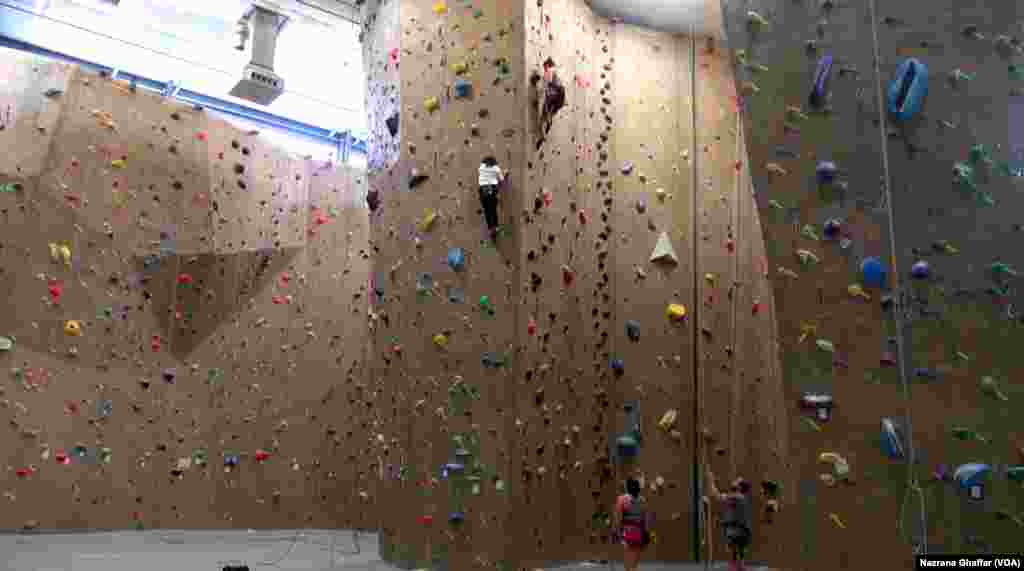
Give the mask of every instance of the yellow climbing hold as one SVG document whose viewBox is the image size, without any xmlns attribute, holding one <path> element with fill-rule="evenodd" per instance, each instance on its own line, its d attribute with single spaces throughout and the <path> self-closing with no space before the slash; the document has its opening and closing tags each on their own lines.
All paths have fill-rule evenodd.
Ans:
<svg viewBox="0 0 1024 571">
<path fill-rule="evenodd" d="M 125 167 L 126 165 L 126 160 L 122 159 L 116 159 L 111 162 L 111 167 L 120 169 Z"/>
<path fill-rule="evenodd" d="M 72 260 L 72 254 L 69 243 L 65 241 L 58 243 L 50 243 L 49 245 L 52 262 L 61 263 L 70 268 Z"/>
<path fill-rule="evenodd" d="M 819 462 L 824 463 L 832 464 L 835 473 L 834 475 L 840 478 L 845 478 L 850 472 L 849 464 L 845 458 L 840 455 L 833 452 L 820 453 Z"/>
<path fill-rule="evenodd" d="M 672 429 L 675 425 L 677 418 L 678 412 L 674 409 L 669 409 L 663 416 L 658 423 L 658 428 L 666 432 Z"/>
<path fill-rule="evenodd" d="M 813 334 L 816 335 L 818 325 L 806 322 L 801 324 L 801 335 L 798 340 L 798 344 L 799 343 L 803 342 L 808 336 Z"/>
<path fill-rule="evenodd" d="M 464 62 L 460 62 L 458 63 L 454 63 L 450 66 L 453 73 L 460 75 L 465 74 L 468 70 L 468 64 Z"/>
<path fill-rule="evenodd" d="M 861 285 L 856 283 L 848 286 L 847 291 L 850 296 L 862 298 L 866 300 L 871 300 L 871 296 L 865 291 Z"/>
<path fill-rule="evenodd" d="M 448 8 L 446 2 L 438 2 L 433 5 L 433 12 L 437 15 L 442 15 L 448 12 Z"/>
<path fill-rule="evenodd" d="M 81 336 L 82 332 L 81 325 L 79 321 L 75 320 L 68 320 L 65 324 L 64 329 L 64 333 L 68 336 L 75 336 L 73 337 Z"/>
<path fill-rule="evenodd" d="M 807 115 L 797 106 L 790 105 L 786 107 L 786 111 L 787 115 L 792 119 L 803 120 L 808 119 L 808 115 Z"/>
<path fill-rule="evenodd" d="M 705 280 L 710 284 L 714 285 L 716 282 L 717 278 L 714 274 L 710 273 L 706 273 L 704 277 Z"/>
<path fill-rule="evenodd" d="M 687 311 L 684 305 L 678 304 L 669 304 L 666 310 L 666 314 L 670 319 L 678 321 L 686 317 Z"/>
<path fill-rule="evenodd" d="M 430 230 L 435 222 L 437 217 L 437 213 L 431 208 L 426 208 L 424 211 L 424 217 L 418 225 L 418 230 L 425 232 Z"/>
<path fill-rule="evenodd" d="M 747 16 L 749 24 L 756 29 L 765 26 L 769 24 L 768 20 L 755 11 L 748 11 Z"/>
<path fill-rule="evenodd" d="M 440 105 L 439 100 L 436 96 L 427 97 L 424 101 L 424 105 L 425 109 L 429 112 L 433 112 L 439 109 Z"/>
<path fill-rule="evenodd" d="M 841 529 L 845 529 L 846 526 L 836 513 L 830 513 L 829 518 L 835 525 Z"/>
<path fill-rule="evenodd" d="M 440 333 L 433 336 L 433 342 L 437 347 L 442 348 L 446 347 L 448 343 L 448 336 L 442 333 Z"/>
</svg>

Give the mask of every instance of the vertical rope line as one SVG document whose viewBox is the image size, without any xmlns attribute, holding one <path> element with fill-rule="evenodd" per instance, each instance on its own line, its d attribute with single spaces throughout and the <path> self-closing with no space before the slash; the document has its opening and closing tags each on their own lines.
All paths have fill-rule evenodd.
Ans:
<svg viewBox="0 0 1024 571">
<path fill-rule="evenodd" d="M 702 388 L 700 384 L 701 372 L 699 327 L 698 322 L 700 299 L 698 211 L 697 192 L 697 151 L 696 70 L 696 51 L 695 24 L 690 24 L 690 110 L 691 130 L 690 167 L 691 183 L 690 212 L 692 255 L 693 255 L 692 282 L 694 300 L 691 330 L 693 350 L 693 383 L 694 391 L 693 416 L 694 421 L 693 432 L 694 439 L 693 460 L 693 493 L 692 502 L 695 507 L 702 505 L 701 467 L 706 465 L 706 453 L 703 449 L 700 426 L 702 422 Z M 693 539 L 694 545 L 697 550 L 698 558 L 702 555 L 700 551 L 701 527 L 702 523 L 699 510 L 695 508 Z M 705 463 L 701 463 L 703 453 Z M 709 562 L 712 556 L 708 553 Z"/>
<path fill-rule="evenodd" d="M 736 328 L 739 302 L 741 292 L 739 288 L 745 286 L 740 281 L 740 265 L 739 260 L 741 249 L 742 206 L 739 195 L 739 190 L 742 178 L 742 168 L 736 168 L 736 164 L 741 164 L 740 127 L 740 116 L 737 112 L 734 133 L 735 141 L 733 161 L 734 180 L 733 199 L 730 207 L 734 248 L 733 259 L 733 284 L 730 284 L 732 312 L 732 334 L 731 355 L 726 355 L 730 360 L 730 366 L 732 374 L 734 403 L 741 405 L 743 392 L 739 386 L 740 376 L 736 363 L 739 335 Z M 737 476 L 736 450 L 736 433 L 735 420 L 741 410 L 734 410 L 730 418 L 730 456 L 731 460 L 732 476 Z"/>
<path fill-rule="evenodd" d="M 894 313 L 894 319 L 897 326 L 896 336 L 900 379 L 905 406 L 906 434 L 908 453 L 906 458 L 907 476 L 907 488 L 901 506 L 898 522 L 898 528 L 902 536 L 903 516 L 911 493 L 916 491 L 920 500 L 920 515 L 921 531 L 920 545 L 913 545 L 913 554 L 927 553 L 927 516 L 923 493 L 918 484 L 914 469 L 916 454 L 912 431 L 910 391 L 906 373 L 902 295 L 900 295 L 901 304 Z M 890 255 L 894 291 L 900 294 L 899 275 L 896 266 L 896 245 L 890 170 L 887 146 L 885 110 L 883 102 L 876 7 L 876 0 L 870 0 L 869 5 L 872 22 L 873 60 L 876 88 L 876 101 L 879 118 L 879 131 L 884 177 L 883 181 L 888 219 Z"/>
</svg>

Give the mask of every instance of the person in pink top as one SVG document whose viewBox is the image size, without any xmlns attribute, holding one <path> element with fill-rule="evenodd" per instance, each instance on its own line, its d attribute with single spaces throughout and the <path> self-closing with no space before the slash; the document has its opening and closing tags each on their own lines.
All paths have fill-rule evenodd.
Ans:
<svg viewBox="0 0 1024 571">
<path fill-rule="evenodd" d="M 623 547 L 623 565 L 625 571 L 634 571 L 638 569 L 640 557 L 644 549 L 650 542 L 650 534 L 647 528 L 647 517 L 643 499 L 640 495 L 641 487 L 638 480 L 630 478 L 625 483 L 625 493 L 617 497 L 614 515 L 614 529 L 618 529 Z"/>
</svg>

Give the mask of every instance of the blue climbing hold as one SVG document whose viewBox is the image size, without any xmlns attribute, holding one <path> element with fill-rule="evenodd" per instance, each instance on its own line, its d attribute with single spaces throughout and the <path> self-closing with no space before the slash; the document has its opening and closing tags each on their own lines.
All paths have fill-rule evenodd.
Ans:
<svg viewBox="0 0 1024 571">
<path fill-rule="evenodd" d="M 820 161 L 816 168 L 816 177 L 818 184 L 827 184 L 833 182 L 838 172 L 838 169 L 834 162 L 830 161 Z"/>
<path fill-rule="evenodd" d="M 469 81 L 462 79 L 457 79 L 454 85 L 454 94 L 456 98 L 467 98 L 471 96 L 472 92 L 472 85 Z"/>
<path fill-rule="evenodd" d="M 624 372 L 624 363 L 622 359 L 618 358 L 612 359 L 610 364 L 613 371 L 616 375 L 622 375 Z"/>
<path fill-rule="evenodd" d="M 465 265 L 465 254 L 463 248 L 452 248 L 449 252 L 447 258 L 448 265 L 455 271 L 461 271 Z"/>
<path fill-rule="evenodd" d="M 903 61 L 898 65 L 895 76 L 890 85 L 887 96 L 887 107 L 890 114 L 898 121 L 905 121 L 911 119 L 921 108 L 928 91 L 928 67 L 916 59 L 910 58 Z"/>
<path fill-rule="evenodd" d="M 954 471 L 953 478 L 962 489 L 966 490 L 983 485 L 984 476 L 991 471 L 991 465 L 980 463 L 970 463 L 961 465 Z"/>
<path fill-rule="evenodd" d="M 882 447 L 886 454 L 891 459 L 902 459 L 905 455 L 901 436 L 894 422 L 889 418 L 883 418 L 881 421 L 881 440 Z"/>
<path fill-rule="evenodd" d="M 882 262 L 876 257 L 866 257 L 861 263 L 860 267 L 863 285 L 869 287 L 884 287 L 886 279 L 886 270 Z"/>
<path fill-rule="evenodd" d="M 913 264 L 911 270 L 911 276 L 916 279 L 925 279 L 929 277 L 930 273 L 930 264 L 926 261 L 922 260 Z"/>
</svg>

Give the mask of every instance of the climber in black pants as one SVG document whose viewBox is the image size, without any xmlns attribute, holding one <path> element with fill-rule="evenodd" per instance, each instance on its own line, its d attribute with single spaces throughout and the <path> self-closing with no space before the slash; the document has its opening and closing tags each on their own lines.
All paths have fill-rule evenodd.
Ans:
<svg viewBox="0 0 1024 571">
<path fill-rule="evenodd" d="M 487 226 L 492 240 L 497 238 L 498 216 L 497 210 L 499 185 L 505 180 L 505 175 L 493 156 L 486 156 L 482 160 L 478 170 L 479 195 Z"/>
</svg>

